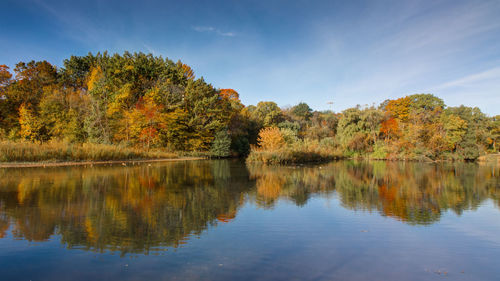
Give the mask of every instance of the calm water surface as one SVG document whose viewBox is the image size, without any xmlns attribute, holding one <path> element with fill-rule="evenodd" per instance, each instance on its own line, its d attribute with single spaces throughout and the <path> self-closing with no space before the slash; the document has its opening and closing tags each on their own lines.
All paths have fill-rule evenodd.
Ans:
<svg viewBox="0 0 500 281">
<path fill-rule="evenodd" d="M 500 280 L 500 168 L 494 165 L 476 164 L 437 164 L 345 161 L 313 166 L 283 167 L 249 166 L 237 161 L 194 161 L 135 165 L 0 170 L 0 280 Z"/>
</svg>

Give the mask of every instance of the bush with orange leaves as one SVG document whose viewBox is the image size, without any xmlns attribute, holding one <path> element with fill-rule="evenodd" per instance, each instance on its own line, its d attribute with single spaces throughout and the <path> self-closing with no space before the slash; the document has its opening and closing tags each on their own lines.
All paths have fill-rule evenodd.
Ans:
<svg viewBox="0 0 500 281">
<path fill-rule="evenodd" d="M 285 140 L 279 128 L 275 127 L 268 127 L 261 130 L 260 131 L 258 137 L 258 143 L 260 147 L 264 150 L 276 150 L 282 148 L 285 144 Z"/>
</svg>

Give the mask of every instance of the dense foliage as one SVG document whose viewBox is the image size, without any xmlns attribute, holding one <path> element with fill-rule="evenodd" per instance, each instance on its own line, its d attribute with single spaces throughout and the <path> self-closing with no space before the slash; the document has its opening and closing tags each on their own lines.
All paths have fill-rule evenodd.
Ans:
<svg viewBox="0 0 500 281">
<path fill-rule="evenodd" d="M 367 157 L 381 159 L 475 159 L 482 154 L 499 152 L 500 116 L 488 117 L 477 108 L 465 107 L 447 107 L 442 100 L 430 94 L 417 94 L 383 102 L 379 107 L 357 107 L 347 109 L 340 113 L 313 111 L 305 102 L 284 110 L 273 102 L 267 101 L 245 107 L 240 101 L 237 91 L 230 89 L 217 89 L 200 78 L 196 78 L 193 70 L 184 63 L 140 53 L 110 54 L 106 53 L 68 58 L 60 69 L 45 61 L 19 62 L 11 73 L 7 65 L 0 66 L 0 139 L 21 142 L 44 143 L 50 141 L 63 141 L 67 143 L 88 143 L 170 151 L 207 151 L 219 158 L 234 154 L 246 156 L 253 144 L 251 159 L 260 161 L 272 156 L 281 163 L 280 155 L 287 155 L 289 162 L 337 157 Z"/>
<path fill-rule="evenodd" d="M 336 113 L 330 111 L 320 112 L 313 112 L 306 104 L 302 103 L 289 109 L 281 110 L 274 105 L 260 103 L 255 107 L 246 108 L 255 122 L 261 127 L 275 127 L 272 131 L 266 128 L 261 130 L 258 141 L 259 146 L 253 148 L 248 160 L 253 161 L 275 163 L 284 163 L 325 160 L 340 157 L 360 157 L 376 159 L 396 159 L 429 160 L 443 159 L 452 160 L 476 160 L 481 154 L 498 153 L 500 137 L 500 116 L 488 117 L 478 109 L 464 106 L 454 107 L 447 107 L 441 99 L 431 94 L 415 94 L 398 99 L 385 101 L 378 107 L 363 107 L 359 106 Z M 284 145 L 276 145 L 280 140 Z M 267 112 L 263 117 L 261 112 Z"/>
<path fill-rule="evenodd" d="M 196 79 L 190 67 L 180 62 L 175 63 L 169 60 L 140 53 L 133 54 L 111 55 L 106 53 L 81 57 L 74 56 L 64 61 L 64 66 L 59 69 L 45 61 L 39 62 L 20 63 L 15 66 L 13 79 L 6 66 L 1 67 L 1 101 L 0 131 L 4 138 L 42 142 L 54 139 L 64 140 L 72 142 L 85 142 L 111 144 L 122 144 L 147 148 L 164 148 L 168 150 L 200 151 L 210 149 L 215 133 L 229 127 L 233 118 L 242 108 L 238 95 L 234 90 L 220 90 L 205 82 L 202 78 Z"/>
</svg>

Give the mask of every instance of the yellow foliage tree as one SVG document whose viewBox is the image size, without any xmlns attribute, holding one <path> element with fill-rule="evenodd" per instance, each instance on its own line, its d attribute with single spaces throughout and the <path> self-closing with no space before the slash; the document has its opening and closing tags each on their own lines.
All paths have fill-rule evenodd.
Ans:
<svg viewBox="0 0 500 281">
<path fill-rule="evenodd" d="M 278 149 L 283 146 L 285 145 L 285 141 L 281 132 L 279 128 L 275 127 L 268 127 L 261 130 L 260 131 L 258 137 L 258 143 L 262 149 L 267 150 L 273 150 Z"/>
<path fill-rule="evenodd" d="M 390 100 L 386 106 L 385 111 L 390 114 L 390 116 L 395 118 L 404 122 L 408 121 L 409 115 L 410 115 L 410 111 L 411 99 L 408 97 L 405 97 L 394 100 Z"/>
<path fill-rule="evenodd" d="M 100 67 L 98 66 L 99 67 L 94 67 L 91 69 L 89 77 L 87 83 L 87 88 L 89 92 L 93 89 L 95 85 L 99 80 L 103 78 L 103 73 Z"/>
<path fill-rule="evenodd" d="M 33 141 L 37 139 L 39 131 L 41 125 L 40 123 L 29 108 L 29 105 L 22 103 L 19 109 L 19 121 L 21 128 L 20 134 L 22 138 Z"/>
</svg>

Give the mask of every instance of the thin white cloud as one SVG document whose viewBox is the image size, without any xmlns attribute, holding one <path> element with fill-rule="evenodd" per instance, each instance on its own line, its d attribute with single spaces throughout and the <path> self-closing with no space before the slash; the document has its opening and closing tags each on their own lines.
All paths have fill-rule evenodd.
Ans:
<svg viewBox="0 0 500 281">
<path fill-rule="evenodd" d="M 225 32 L 217 31 L 217 34 L 221 36 L 223 36 L 232 37 L 236 35 L 235 33 L 231 32 Z"/>
<path fill-rule="evenodd" d="M 192 28 L 194 29 L 193 30 L 197 31 L 198 32 L 211 32 L 215 31 L 215 28 L 210 26 L 196 26 Z"/>
<path fill-rule="evenodd" d="M 161 55 L 161 53 L 157 50 L 150 46 L 144 43 L 143 44 L 144 48 L 150 53 L 156 56 L 159 55 Z"/>
<path fill-rule="evenodd" d="M 455 80 L 450 81 L 434 87 L 434 89 L 438 90 L 459 87 L 465 87 L 477 83 L 483 83 L 492 80 L 500 87 L 500 67 L 496 67 L 488 70 L 477 73 L 472 74 Z"/>
<path fill-rule="evenodd" d="M 195 26 L 191 28 L 196 32 L 207 33 L 212 33 L 216 34 L 220 36 L 229 37 L 233 37 L 237 35 L 233 32 L 227 32 L 221 31 L 221 30 L 211 26 Z"/>
</svg>

